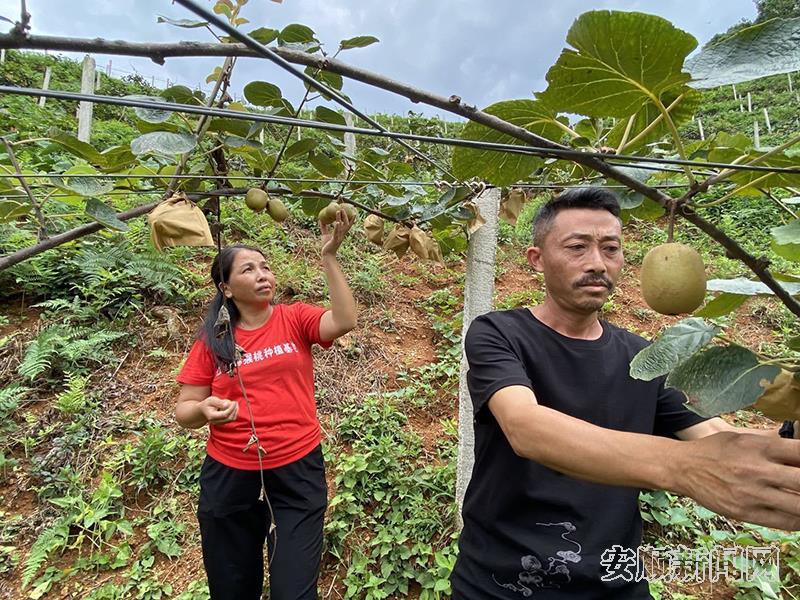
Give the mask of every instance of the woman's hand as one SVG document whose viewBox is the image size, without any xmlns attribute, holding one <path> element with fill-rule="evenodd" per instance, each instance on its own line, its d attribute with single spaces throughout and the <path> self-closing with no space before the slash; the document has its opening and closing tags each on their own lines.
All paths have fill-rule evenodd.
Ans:
<svg viewBox="0 0 800 600">
<path fill-rule="evenodd" d="M 322 246 L 322 256 L 335 256 L 342 242 L 353 223 L 348 217 L 347 212 L 343 209 L 339 209 L 336 214 L 336 220 L 330 225 L 320 223 Z"/>
<path fill-rule="evenodd" d="M 239 406 L 238 403 L 231 400 L 219 398 L 215 396 L 209 396 L 200 403 L 200 411 L 210 425 L 219 425 L 237 420 Z"/>
</svg>

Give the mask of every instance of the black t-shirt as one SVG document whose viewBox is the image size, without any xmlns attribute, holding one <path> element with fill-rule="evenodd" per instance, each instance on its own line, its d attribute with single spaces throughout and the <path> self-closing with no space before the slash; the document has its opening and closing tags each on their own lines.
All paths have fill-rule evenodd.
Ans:
<svg viewBox="0 0 800 600">
<path fill-rule="evenodd" d="M 638 506 L 638 489 L 596 484 L 578 480 L 516 455 L 486 404 L 494 393 L 505 387 L 519 384 L 532 389 L 539 404 L 608 429 L 666 436 L 705 420 L 684 407 L 682 393 L 664 386 L 664 378 L 644 382 L 629 377 L 629 362 L 649 342 L 602 320 L 602 336 L 594 341 L 567 338 L 537 320 L 527 308 L 489 313 L 475 319 L 468 331 L 464 345 L 469 365 L 468 384 L 475 412 L 475 464 L 463 505 L 464 527 L 459 540 L 459 557 L 451 578 L 454 600 L 477 600 L 523 598 L 549 599 L 650 598 L 647 582 L 609 578 L 607 568 L 600 564 L 602 554 L 616 545 L 634 551 L 640 546 L 642 526 Z"/>
</svg>

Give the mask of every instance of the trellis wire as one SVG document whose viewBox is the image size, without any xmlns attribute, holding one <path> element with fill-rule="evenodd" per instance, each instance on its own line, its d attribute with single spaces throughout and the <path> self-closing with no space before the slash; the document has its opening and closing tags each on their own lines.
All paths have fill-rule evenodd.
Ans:
<svg viewBox="0 0 800 600">
<path fill-rule="evenodd" d="M 129 107 L 161 110 L 275 124 L 340 132 L 349 132 L 376 137 L 382 137 L 469 148 L 553 158 L 564 158 L 568 159 L 594 157 L 613 164 L 632 163 L 643 169 L 657 164 L 694 166 L 700 168 L 710 168 L 790 174 L 800 174 L 800 168 L 771 167 L 767 166 L 695 161 L 679 159 L 635 156 L 538 147 L 533 146 L 495 143 L 461 139 L 418 135 L 361 128 L 309 120 L 224 109 L 218 109 L 168 102 L 135 100 L 130 98 L 63 92 L 1 85 L 0 92 L 31 96 L 45 96 L 64 100 L 85 101 Z"/>
<path fill-rule="evenodd" d="M 263 44 L 238 30 L 214 14 L 190 0 L 175 0 L 175 1 L 225 32 L 231 36 L 301 80 L 307 85 L 328 96 L 340 105 L 369 124 L 380 132 L 387 132 L 385 128 L 376 121 L 358 109 L 336 90 L 318 81 L 297 68 Z M 434 159 L 398 138 L 398 143 L 427 162 L 452 179 L 458 180 L 448 169 L 438 164 Z"/>
</svg>

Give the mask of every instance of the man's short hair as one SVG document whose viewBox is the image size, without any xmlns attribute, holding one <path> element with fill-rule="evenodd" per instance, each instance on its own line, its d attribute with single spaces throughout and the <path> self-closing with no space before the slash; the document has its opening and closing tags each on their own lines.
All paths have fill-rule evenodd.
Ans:
<svg viewBox="0 0 800 600">
<path fill-rule="evenodd" d="M 574 188 L 566 190 L 554 197 L 541 207 L 534 218 L 532 229 L 533 245 L 540 248 L 547 234 L 552 228 L 556 215 L 562 210 L 575 208 L 601 210 L 606 210 L 619 219 L 620 208 L 617 196 L 606 188 L 594 186 Z"/>
</svg>

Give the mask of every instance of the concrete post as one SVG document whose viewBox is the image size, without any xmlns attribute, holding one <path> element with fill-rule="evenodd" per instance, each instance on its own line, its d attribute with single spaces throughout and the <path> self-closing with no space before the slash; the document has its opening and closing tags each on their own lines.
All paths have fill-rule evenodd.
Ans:
<svg viewBox="0 0 800 600">
<path fill-rule="evenodd" d="M 93 109 L 93 103 L 81 101 L 79 105 L 78 118 L 78 139 L 87 143 L 90 141 Z M 95 74 L 95 60 L 88 55 L 86 55 L 83 62 L 81 85 L 81 94 L 94 94 Z"/>
<path fill-rule="evenodd" d="M 52 67 L 46 67 L 42 89 L 43 90 L 48 90 L 52 72 Z M 46 97 L 42 96 L 39 99 L 38 105 L 41 108 L 45 107 Z"/>
<path fill-rule="evenodd" d="M 473 408 L 467 386 L 466 376 L 468 365 L 463 350 L 463 342 L 468 328 L 474 318 L 492 310 L 493 302 L 498 221 L 498 216 L 501 192 L 500 188 L 492 188 L 484 191 L 476 200 L 476 204 L 486 222 L 481 228 L 470 236 L 467 255 L 462 336 L 462 353 L 459 396 L 459 418 L 458 425 L 459 435 L 456 492 L 459 526 L 463 525 L 461 518 L 461 509 L 468 484 L 471 477 L 474 460 Z"/>
<path fill-rule="evenodd" d="M 356 141 L 355 134 L 347 131 L 344 135 L 345 151 L 350 156 L 355 157 L 356 153 Z M 354 127 L 354 122 L 353 115 L 347 111 L 344 115 L 345 120 L 348 127 Z M 356 166 L 354 161 L 345 158 L 345 163 L 347 167 L 348 173 L 354 170 Z"/>
</svg>

